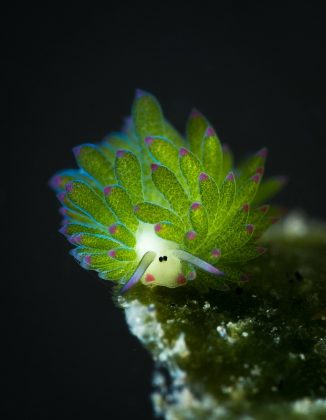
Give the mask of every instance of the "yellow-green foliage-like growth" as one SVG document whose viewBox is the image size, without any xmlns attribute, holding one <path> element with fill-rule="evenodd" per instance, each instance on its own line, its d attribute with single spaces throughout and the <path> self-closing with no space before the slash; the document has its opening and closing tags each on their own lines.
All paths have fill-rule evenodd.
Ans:
<svg viewBox="0 0 326 420">
<path fill-rule="evenodd" d="M 158 101 L 151 95 L 142 91 L 137 91 L 131 115 L 122 131 L 110 135 L 98 145 L 84 144 L 75 148 L 74 153 L 79 169 L 61 171 L 52 178 L 51 185 L 57 192 L 62 205 L 61 211 L 64 216 L 62 232 L 75 247 L 71 252 L 84 268 L 98 271 L 101 279 L 119 281 L 123 286 L 123 293 L 139 281 L 148 286 L 160 285 L 170 287 L 185 285 L 189 281 L 201 290 L 209 288 L 226 289 L 225 281 L 240 281 L 246 278 L 245 263 L 266 252 L 256 242 L 266 228 L 276 221 L 278 210 L 262 203 L 281 189 L 285 181 L 282 176 L 262 181 L 267 150 L 263 149 L 247 159 L 237 169 L 233 168 L 233 159 L 230 150 L 221 144 L 216 132 L 204 116 L 196 110 L 192 112 L 186 125 L 186 138 L 182 137 L 164 117 Z"/>
</svg>

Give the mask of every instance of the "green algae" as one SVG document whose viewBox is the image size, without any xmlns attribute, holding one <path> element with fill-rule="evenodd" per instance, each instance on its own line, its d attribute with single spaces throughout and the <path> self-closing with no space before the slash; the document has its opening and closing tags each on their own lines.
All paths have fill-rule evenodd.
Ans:
<svg viewBox="0 0 326 420">
<path fill-rule="evenodd" d="M 155 412 L 169 419 L 262 418 L 326 418 L 326 229 L 324 225 L 306 221 L 299 215 L 292 215 L 263 238 L 270 251 L 250 265 L 251 279 L 227 292 L 211 290 L 207 293 L 200 293 L 191 283 L 184 287 L 173 289 L 158 287 L 151 289 L 138 285 L 126 295 L 118 298 L 118 304 L 124 308 L 129 327 L 151 353 L 157 368 L 154 377 L 155 390 L 152 396 Z M 170 375 L 167 380 L 162 373 L 162 367 Z M 200 282 L 200 276 L 195 281 Z"/>
</svg>

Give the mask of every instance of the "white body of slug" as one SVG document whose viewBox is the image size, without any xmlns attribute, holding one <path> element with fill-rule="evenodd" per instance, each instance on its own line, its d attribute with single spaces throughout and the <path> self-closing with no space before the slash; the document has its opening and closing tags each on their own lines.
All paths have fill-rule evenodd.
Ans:
<svg viewBox="0 0 326 420">
<path fill-rule="evenodd" d="M 178 249 L 178 244 L 163 239 L 157 236 L 152 225 L 141 223 L 140 224 L 136 237 L 136 251 L 139 258 L 141 259 L 146 252 L 152 252 L 153 259 L 142 276 L 140 280 L 143 284 L 150 286 L 160 285 L 171 288 L 179 286 L 185 283 L 186 279 L 182 273 L 182 265 L 180 259 L 176 257 L 173 253 L 174 250 Z"/>
<path fill-rule="evenodd" d="M 126 292 L 138 282 L 141 281 L 144 285 L 152 287 L 157 285 L 173 288 L 186 284 L 187 280 L 192 280 L 196 277 L 196 272 L 189 272 L 187 278 L 182 271 L 182 261 L 193 264 L 201 269 L 214 275 L 223 275 L 223 273 L 213 266 L 195 256 L 180 249 L 176 243 L 158 237 L 155 232 L 152 225 L 143 223 L 140 224 L 136 237 L 136 252 L 139 258 L 139 263 L 137 268 L 129 280 L 121 290 L 122 293 Z"/>
<path fill-rule="evenodd" d="M 149 266 L 142 277 L 141 282 L 146 285 L 159 285 L 167 287 L 172 288 L 179 286 L 186 283 L 186 279 L 182 272 L 182 267 L 181 262 L 179 258 L 175 257 L 171 251 L 164 251 L 156 255 L 153 261 Z"/>
</svg>

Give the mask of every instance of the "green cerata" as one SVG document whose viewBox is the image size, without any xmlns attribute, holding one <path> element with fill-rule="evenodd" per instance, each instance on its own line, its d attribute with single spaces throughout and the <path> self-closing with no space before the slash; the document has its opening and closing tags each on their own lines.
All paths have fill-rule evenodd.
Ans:
<svg viewBox="0 0 326 420">
<path fill-rule="evenodd" d="M 208 120 L 197 110 L 192 110 L 186 125 L 186 133 L 184 137 L 165 119 L 160 105 L 154 95 L 137 89 L 131 113 L 121 132 L 111 134 L 98 144 L 83 144 L 73 149 L 78 168 L 61 171 L 52 177 L 50 183 L 62 205 L 63 224 L 60 230 L 75 247 L 71 252 L 83 268 L 97 271 L 101 279 L 119 282 L 122 294 L 139 282 L 149 287 L 162 286 L 173 288 L 190 283 L 201 291 L 211 288 L 226 290 L 230 282 L 237 283 L 247 280 L 246 263 L 267 251 L 257 241 L 265 230 L 279 219 L 280 211 L 278 207 L 266 205 L 266 200 L 279 191 L 285 183 L 285 177 L 275 177 L 262 181 L 267 153 L 266 147 L 247 158 L 235 168 L 231 151 L 226 145 L 222 145 L 216 132 Z"/>
</svg>

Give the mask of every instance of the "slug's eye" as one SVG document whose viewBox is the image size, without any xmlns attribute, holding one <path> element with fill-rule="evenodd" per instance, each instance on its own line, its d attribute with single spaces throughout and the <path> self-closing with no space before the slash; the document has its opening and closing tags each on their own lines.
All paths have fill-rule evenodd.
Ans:
<svg viewBox="0 0 326 420">
<path fill-rule="evenodd" d="M 167 256 L 160 256 L 159 259 L 160 262 L 167 261 Z"/>
</svg>

